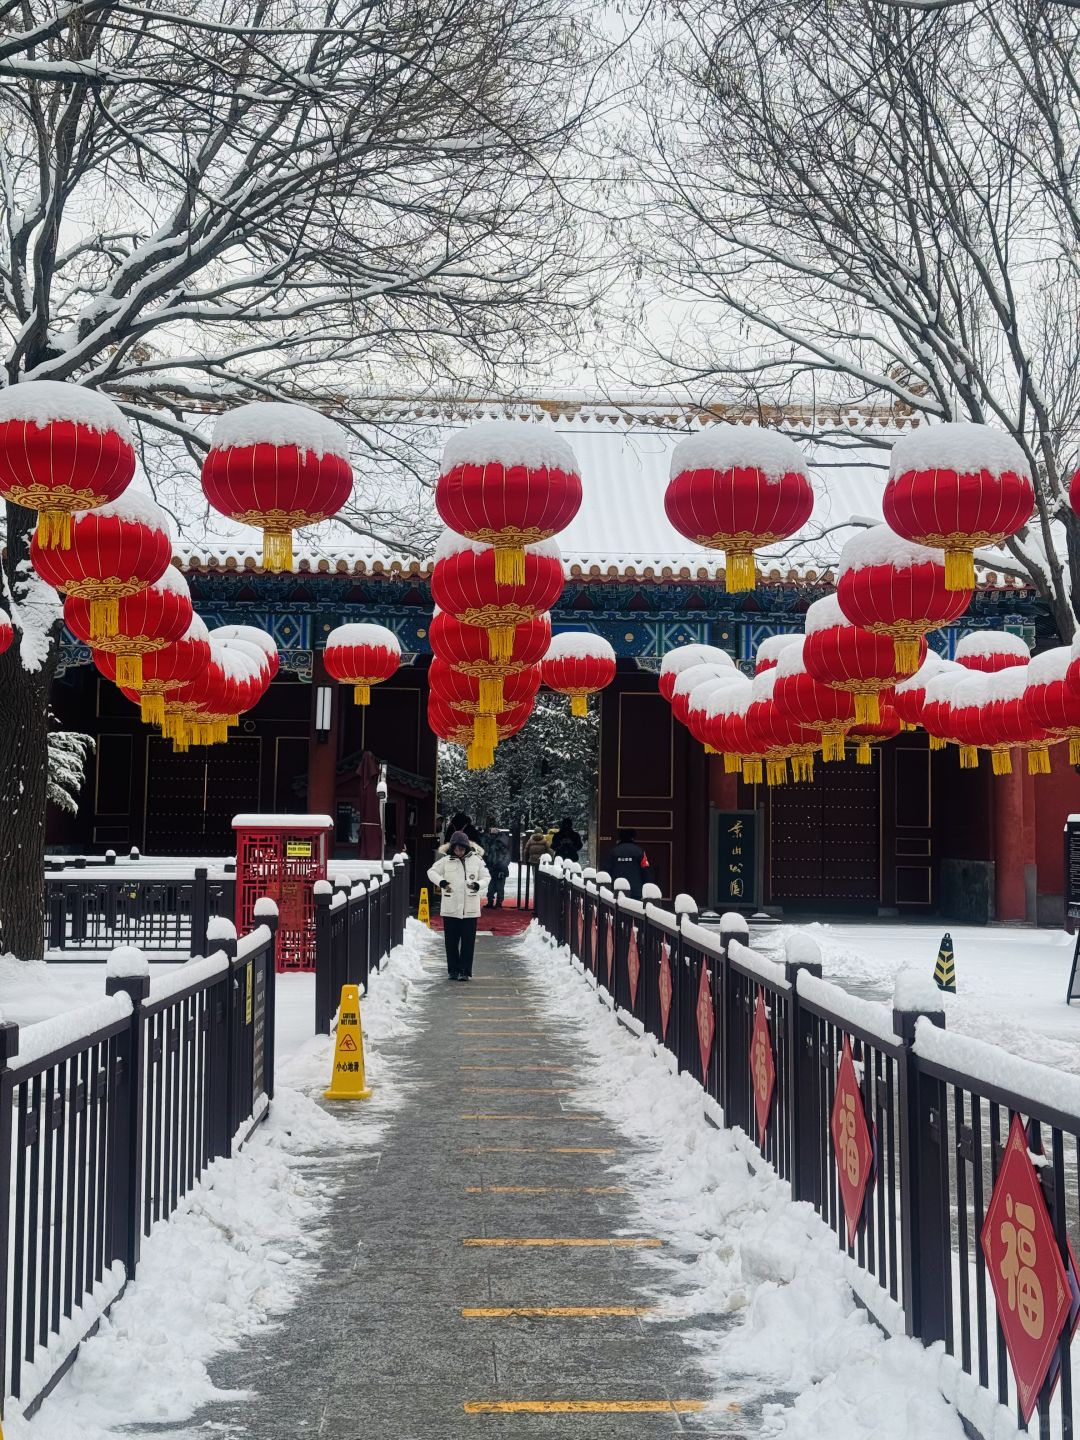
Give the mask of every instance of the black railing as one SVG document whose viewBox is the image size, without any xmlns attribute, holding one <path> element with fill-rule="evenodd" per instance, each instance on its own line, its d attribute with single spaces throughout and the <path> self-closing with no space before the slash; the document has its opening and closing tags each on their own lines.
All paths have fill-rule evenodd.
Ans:
<svg viewBox="0 0 1080 1440">
<path fill-rule="evenodd" d="M 371 972 L 380 970 L 394 948 L 402 943 L 409 909 L 410 879 L 408 857 L 400 855 L 384 863 L 383 872 L 363 881 L 316 882 L 315 890 L 316 955 L 315 972 L 315 1032 L 328 1035 L 344 984 L 368 985 Z"/>
<path fill-rule="evenodd" d="M 45 876 L 45 948 L 77 960 L 82 952 L 99 956 L 122 944 L 146 949 L 162 960 L 174 960 L 179 955 L 205 953 L 207 920 L 214 916 L 232 917 L 235 904 L 235 874 L 208 874 L 207 868 L 197 868 L 191 877 L 163 878 L 111 874 L 107 867 L 51 869 Z"/>
<path fill-rule="evenodd" d="M 256 930 L 207 959 L 194 960 L 157 981 L 144 974 L 109 974 L 104 1001 L 31 1027 L 0 1024 L 0 1198 L 0 1314 L 0 1395 L 10 1395 L 30 1413 L 70 1362 L 80 1342 L 137 1271 L 142 1237 L 171 1214 L 215 1159 L 225 1156 L 265 1115 L 273 1090 L 276 914 L 270 913 Z"/>
<path fill-rule="evenodd" d="M 902 1309 L 907 1333 L 930 1345 L 939 1341 L 973 1379 L 1022 1421 L 1017 1387 L 980 1239 L 1012 1119 L 1020 1115 L 1048 1207 L 1058 1253 L 1069 1274 L 1071 1247 L 1080 1248 L 1080 1083 L 976 1040 L 944 1034 L 944 1014 L 931 1004 L 889 1008 L 853 997 L 821 979 L 819 966 L 796 941 L 782 965 L 748 949 L 745 921 L 725 915 L 717 928 L 631 899 L 556 866 L 543 866 L 537 882 L 537 921 L 609 993 L 617 1009 L 628 1012 L 700 1082 L 724 1124 L 743 1130 L 765 1161 L 790 1183 L 792 1198 L 810 1203 L 837 1236 L 838 1247 Z M 872 1164 L 863 1206 L 850 1233 L 831 1128 L 842 1060 L 850 1067 L 867 1125 Z M 1055 1363 L 1028 1424 L 1045 1440 L 1066 1440 L 1074 1434 L 1070 1317 L 1058 1335 Z M 1038 1317 L 1033 1302 L 1023 1318 L 1032 1326 Z M 1074 1285 L 1074 1313 L 1080 1313 L 1080 1290 Z"/>
</svg>

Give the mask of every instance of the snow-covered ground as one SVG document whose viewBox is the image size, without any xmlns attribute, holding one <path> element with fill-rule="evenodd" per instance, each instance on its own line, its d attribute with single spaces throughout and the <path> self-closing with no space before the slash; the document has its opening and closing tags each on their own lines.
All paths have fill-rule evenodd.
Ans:
<svg viewBox="0 0 1080 1440">
<path fill-rule="evenodd" d="M 520 942 L 550 1012 L 561 1024 L 577 1026 L 587 1077 L 575 1092 L 584 1108 L 599 1111 L 635 1139 L 639 1152 L 621 1167 L 639 1209 L 642 1233 L 664 1235 L 664 1249 L 656 1254 L 658 1318 L 700 1315 L 699 1360 L 726 1399 L 745 1391 L 791 1392 L 791 1401 L 767 1405 L 762 1435 L 802 1440 L 960 1440 L 964 1433 L 958 1414 L 942 1395 L 962 1394 L 966 1410 L 988 1440 L 1004 1440 L 1018 1434 L 1012 1416 L 965 1377 L 956 1362 L 899 1334 L 885 1335 L 857 1304 L 850 1285 L 860 1280 L 810 1206 L 790 1202 L 788 1187 L 759 1165 L 749 1141 L 706 1121 L 703 1091 L 689 1075 L 672 1075 L 669 1058 L 649 1037 L 631 1034 L 589 994 L 589 982 L 566 950 L 554 952 L 534 926 Z M 892 1327 L 903 1324 L 884 1296 L 875 1308 Z M 742 1323 L 728 1328 L 709 1321 L 719 1315 L 741 1317 Z"/>
<path fill-rule="evenodd" d="M 917 923 L 863 924 L 840 922 L 798 926 L 798 932 L 813 937 L 821 950 L 824 976 L 857 994 L 890 1003 L 896 974 L 912 965 L 932 976 L 940 942 L 946 930 L 951 936 L 956 960 L 957 995 L 942 994 L 948 1029 L 999 1045 L 1017 1055 L 1080 1075 L 1080 1002 L 1070 1006 L 1065 1002 L 1075 940 L 1063 931 L 1013 927 L 951 927 L 940 921 L 933 925 Z M 783 926 L 753 944 L 779 959 L 785 939 L 796 927 Z"/>
<path fill-rule="evenodd" d="M 432 982 L 421 961 L 431 943 L 430 932 L 410 920 L 405 938 L 362 1001 L 365 1057 L 375 1096 L 363 1104 L 329 1110 L 316 1101 L 330 1078 L 332 1057 L 330 1037 L 314 1037 L 312 976 L 281 976 L 278 1037 L 288 1054 L 279 1053 L 276 1096 L 268 1119 L 234 1160 L 217 1162 L 168 1223 L 160 1224 L 144 1243 L 137 1277 L 32 1421 L 9 1413 L 4 1423 L 5 1440 L 137 1440 L 147 1426 L 180 1425 L 216 1395 L 207 1367 L 212 1358 L 287 1310 L 310 1272 L 319 1244 L 320 1219 L 333 1201 L 333 1167 L 341 1155 L 376 1148 L 401 1091 L 395 1080 L 403 1059 L 384 1042 L 414 1027 L 420 987 Z M 23 966 L 10 959 L 0 963 L 0 1004 L 9 1018 L 34 1019 L 102 995 L 104 966 Z M 40 971 L 70 971 L 58 980 Z"/>
</svg>

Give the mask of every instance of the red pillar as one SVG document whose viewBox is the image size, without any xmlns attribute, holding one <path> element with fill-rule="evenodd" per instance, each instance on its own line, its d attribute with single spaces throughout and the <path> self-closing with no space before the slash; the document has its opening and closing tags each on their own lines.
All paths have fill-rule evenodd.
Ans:
<svg viewBox="0 0 1080 1440">
<path fill-rule="evenodd" d="M 320 652 L 313 657 L 313 681 L 311 687 L 307 808 L 308 813 L 328 815 L 335 820 L 337 754 L 338 750 L 339 686 L 326 674 Z M 331 690 L 331 727 L 325 743 L 318 738 L 316 732 L 316 710 L 318 689 L 328 685 Z"/>
<path fill-rule="evenodd" d="M 995 887 L 995 918 L 999 921 L 1024 921 L 1027 917 L 1025 870 L 1025 800 L 1026 760 L 1023 751 L 1013 751 L 1013 774 L 991 779 L 987 757 L 981 757 L 980 769 L 986 768 L 986 782 L 993 785 Z"/>
</svg>

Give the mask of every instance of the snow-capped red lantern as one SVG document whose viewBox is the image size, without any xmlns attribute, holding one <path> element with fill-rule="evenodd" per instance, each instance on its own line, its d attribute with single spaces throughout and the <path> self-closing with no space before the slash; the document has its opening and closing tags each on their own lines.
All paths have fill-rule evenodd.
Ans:
<svg viewBox="0 0 1080 1440">
<path fill-rule="evenodd" d="M 500 585 L 522 586 L 526 579 L 525 547 L 550 539 L 569 524 L 580 507 L 582 491 L 576 460 L 568 443 L 548 426 L 525 422 L 494 422 L 477 423 L 452 436 L 445 444 L 435 496 L 437 510 L 445 524 L 460 535 L 493 547 L 495 580 Z"/>
<path fill-rule="evenodd" d="M 560 632 L 554 636 L 542 664 L 542 681 L 549 689 L 571 697 L 571 714 L 579 718 L 588 715 L 588 697 L 611 684 L 616 672 L 616 658 L 614 650 L 608 641 L 592 632 Z"/>
<path fill-rule="evenodd" d="M 759 642 L 755 654 L 755 675 L 760 674 L 777 666 L 781 653 L 797 645 L 801 651 L 803 636 L 797 633 L 785 633 L 769 636 Z"/>
<path fill-rule="evenodd" d="M 217 626 L 213 632 L 214 638 L 218 640 L 240 640 L 256 645 L 265 654 L 269 669 L 269 679 L 272 681 L 280 671 L 280 658 L 276 640 L 265 630 L 256 626 L 240 624 L 236 625 Z"/>
<path fill-rule="evenodd" d="M 976 584 L 973 552 L 976 547 L 998 545 L 1025 525 L 1034 509 L 1035 495 L 1029 466 L 1021 448 L 1009 434 L 986 425 L 962 422 L 923 425 L 896 440 L 891 453 L 889 477 L 881 504 L 888 527 L 904 538 L 945 551 L 945 585 L 948 590 L 973 590 Z"/>
<path fill-rule="evenodd" d="M 490 659 L 506 660 L 512 652 L 514 628 L 549 611 L 563 591 L 562 559 L 557 544 L 548 540 L 524 548 L 524 575 L 520 581 L 504 582 L 497 579 L 497 556 L 494 548 L 447 530 L 442 535 L 435 552 L 431 584 L 433 603 L 465 624 L 476 626 L 488 633 Z"/>
<path fill-rule="evenodd" d="M 665 511 L 673 527 L 696 544 L 725 551 L 725 576 L 727 592 L 753 589 L 755 582 L 755 550 L 793 535 L 809 520 L 813 509 L 813 493 L 802 454 L 795 442 L 780 433 L 750 425 L 716 424 L 679 442 L 672 454 L 669 483 L 665 495 Z"/>
<path fill-rule="evenodd" d="M 144 656 L 142 686 L 138 693 L 142 722 L 166 727 L 166 705 L 168 698 L 193 681 L 210 663 L 212 655 L 207 627 L 199 616 L 193 615 L 184 635 L 178 640 Z M 117 656 L 95 648 L 92 652 L 95 665 L 102 675 L 115 683 L 117 678 Z"/>
<path fill-rule="evenodd" d="M 881 704 L 879 720 L 854 724 L 847 733 L 846 740 L 856 746 L 856 763 L 863 765 L 871 765 L 873 756 L 872 746 L 894 738 L 900 733 L 901 723 L 892 704 Z"/>
<path fill-rule="evenodd" d="M 843 761 L 845 757 L 845 735 L 855 721 L 855 700 L 849 692 L 833 688 L 818 681 L 807 671 L 803 657 L 804 637 L 799 636 L 799 646 L 785 647 L 776 663 L 773 699 L 778 711 L 815 734 L 821 747 L 823 762 Z"/>
<path fill-rule="evenodd" d="M 922 664 L 916 673 L 899 682 L 894 689 L 891 703 L 900 719 L 902 729 L 915 730 L 922 724 L 922 706 L 927 685 L 932 678 L 946 671 L 960 669 L 953 662 L 945 660 L 929 648 Z M 930 748 L 936 748 L 932 740 Z"/>
<path fill-rule="evenodd" d="M 230 728 L 238 723 L 239 714 L 256 704 L 268 683 L 268 669 L 242 644 L 215 640 L 212 633 L 210 640 L 211 658 L 209 665 L 189 684 L 181 688 L 166 705 L 166 716 L 181 717 L 171 733 L 177 748 L 182 750 L 193 744 L 209 745 L 226 741 Z"/>
<path fill-rule="evenodd" d="M 115 683 L 140 692 L 143 682 L 144 660 L 147 655 L 181 639 L 191 624 L 193 612 L 188 585 L 180 571 L 170 563 L 160 578 L 133 595 L 118 601 L 117 634 L 99 638 L 91 635 L 90 602 L 76 595 L 68 595 L 64 605 L 64 617 L 67 627 L 76 638 L 102 652 L 116 655 Z"/>
<path fill-rule="evenodd" d="M 388 679 L 398 670 L 401 662 L 401 647 L 396 635 L 386 627 L 368 623 L 350 623 L 335 628 L 327 635 L 323 656 L 325 668 L 332 678 L 354 687 L 354 704 L 369 705 L 371 687 Z"/>
<path fill-rule="evenodd" d="M 841 610 L 837 597 L 833 595 L 813 603 L 806 612 L 804 645 L 802 655 L 807 671 L 819 682 L 852 694 L 855 702 L 855 720 L 857 724 L 876 723 L 880 718 L 879 695 L 893 686 L 900 677 L 896 662 L 892 638 L 849 623 Z M 920 665 L 926 651 L 925 639 L 918 640 Z"/>
<path fill-rule="evenodd" d="M 671 694 L 672 713 L 677 722 L 688 726 L 691 701 L 696 689 L 717 678 L 728 678 L 735 674 L 742 674 L 732 666 L 719 665 L 713 662 L 703 662 L 684 669 L 677 674 Z"/>
<path fill-rule="evenodd" d="M 1055 737 L 1069 741 L 1069 764 L 1080 765 L 1080 694 L 1068 684 L 1067 677 L 1071 666 L 1074 662 L 1072 648 L 1061 645 L 1033 657 L 1025 673 L 1024 706 L 1033 725 Z"/>
<path fill-rule="evenodd" d="M 293 562 L 292 531 L 324 521 L 338 512 L 352 494 L 352 476 L 347 435 L 334 421 L 307 407 L 290 403 L 254 402 L 221 414 L 214 427 L 211 448 L 202 467 L 202 487 L 211 506 L 237 522 L 258 527 L 263 531 L 263 564 L 268 571 L 291 571 Z"/>
<path fill-rule="evenodd" d="M 1023 749 L 1026 753 L 1028 775 L 1050 774 L 1049 745 L 1058 743 L 1064 736 L 1049 733 L 1034 717 L 1026 696 L 1030 667 L 1012 667 L 983 678 L 990 690 L 991 723 L 998 745 Z"/>
<path fill-rule="evenodd" d="M 1028 665 L 1031 657 L 1027 642 L 1020 636 L 1006 632 L 989 630 L 970 633 L 961 638 L 956 647 L 955 661 L 967 670 L 987 673 L 996 673 L 1005 669 Z"/>
<path fill-rule="evenodd" d="M 4 610 L 0 609 L 0 655 L 9 649 L 13 642 L 14 632 L 10 618 Z"/>
<path fill-rule="evenodd" d="M 944 553 L 907 540 L 884 525 L 868 528 L 845 543 L 839 558 L 836 597 L 845 619 L 874 633 L 892 637 L 897 671 L 902 674 L 914 674 L 920 663 L 921 639 L 930 631 L 953 622 L 963 614 L 971 600 L 972 590 L 946 588 Z"/>
<path fill-rule="evenodd" d="M 688 699 L 685 724 L 691 735 L 703 745 L 707 754 L 718 753 L 712 742 L 712 700 L 719 692 L 739 679 L 745 678 L 733 667 L 727 668 L 719 667 L 714 673 L 693 688 Z"/>
<path fill-rule="evenodd" d="M 510 654 L 506 659 L 497 661 L 490 659 L 488 638 L 485 631 L 464 623 L 442 610 L 436 610 L 430 626 L 429 639 L 433 654 L 454 667 L 478 678 L 481 683 L 481 698 L 492 713 L 496 713 L 504 707 L 503 686 L 505 676 L 540 663 L 551 641 L 551 617 L 546 613 L 514 627 Z"/>
<path fill-rule="evenodd" d="M 694 643 L 675 648 L 664 655 L 659 675 L 659 691 L 663 698 L 670 703 L 677 678 L 685 669 L 702 664 L 710 664 L 734 668 L 734 663 L 730 655 L 721 648 L 705 644 Z"/>
<path fill-rule="evenodd" d="M 927 680 L 920 709 L 920 722 L 929 734 L 931 749 L 943 749 L 947 743 L 962 744 L 953 724 L 953 697 L 958 686 L 965 679 L 966 673 L 960 666 L 951 666 L 940 671 Z M 961 755 L 961 768 L 969 768 L 973 762 Z"/>
<path fill-rule="evenodd" d="M 753 698 L 752 682 L 739 671 L 734 681 L 723 688 L 711 691 L 705 704 L 709 713 L 705 731 L 714 750 L 724 755 L 725 773 L 741 773 L 745 783 L 762 783 L 761 752 L 757 742 L 747 734 L 746 715 Z"/>
<path fill-rule="evenodd" d="M 68 548 L 43 547 L 36 534 L 31 541 L 30 558 L 36 573 L 57 591 L 87 601 L 89 609 L 89 633 L 93 645 L 118 634 L 120 601 L 135 595 L 163 576 L 172 558 L 172 543 L 165 515 L 147 495 L 129 491 L 114 501 L 95 509 L 73 514 Z"/>
<path fill-rule="evenodd" d="M 769 786 L 787 783 L 788 777 L 788 759 L 792 761 L 792 775 L 796 781 L 813 780 L 814 735 L 777 707 L 774 698 L 774 689 L 778 676 L 775 666 L 758 673 L 752 682 L 750 703 L 746 710 L 744 722 L 747 737 L 764 760 L 766 781 Z"/>
<path fill-rule="evenodd" d="M 0 497 L 38 513 L 37 539 L 42 548 L 69 546 L 72 513 L 95 508 L 120 497 L 133 477 L 136 463 L 132 432 L 118 407 L 103 394 L 75 384 L 51 381 L 28 381 L 0 390 Z"/>
</svg>

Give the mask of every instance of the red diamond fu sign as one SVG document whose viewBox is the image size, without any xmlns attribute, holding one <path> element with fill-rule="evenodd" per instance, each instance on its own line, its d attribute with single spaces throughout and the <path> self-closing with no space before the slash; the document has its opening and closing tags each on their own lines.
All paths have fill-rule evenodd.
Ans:
<svg viewBox="0 0 1080 1440">
<path fill-rule="evenodd" d="M 702 958 L 700 977 L 696 1008 L 696 1017 L 702 1068 L 702 1077 L 703 1083 L 707 1082 L 715 1029 L 715 1015 L 711 981 L 710 968 L 707 960 Z"/>
<path fill-rule="evenodd" d="M 641 966 L 636 926 L 631 925 L 627 957 L 627 964 L 631 1002 L 631 1008 L 636 1010 L 636 1002 Z"/>
<path fill-rule="evenodd" d="M 831 1122 L 831 1130 L 836 1157 L 839 1186 L 847 1223 L 848 1243 L 853 1244 L 861 1221 L 866 1190 L 872 1174 L 873 1148 L 848 1037 L 845 1035 L 837 1079 Z"/>
<path fill-rule="evenodd" d="M 771 1033 L 763 993 L 759 987 L 756 1001 L 755 1016 L 750 1049 L 750 1069 L 759 1137 L 759 1143 L 764 1143 L 775 1087 L 776 1075 L 774 1055 Z"/>
<path fill-rule="evenodd" d="M 1020 1407 L 1026 1423 L 1034 1411 L 1062 1329 L 1070 1312 L 1071 1296 L 1066 1270 L 1056 1242 L 1046 1203 L 1028 1152 L 1027 1137 L 1019 1116 L 1013 1117 L 1003 1160 L 982 1227 L 981 1242 L 996 1302 L 998 1316 L 1015 1375 Z"/>
<path fill-rule="evenodd" d="M 609 991 L 612 985 L 615 949 L 615 918 L 609 915 L 606 927 L 606 944 L 607 980 Z"/>
<path fill-rule="evenodd" d="M 662 1033 L 660 1038 L 666 1042 L 666 1036 L 670 1014 L 673 989 L 670 960 L 670 953 L 668 944 L 665 939 L 661 944 L 661 953 L 658 982 Z"/>
<path fill-rule="evenodd" d="M 590 942 L 590 967 L 594 974 L 598 972 L 599 968 L 598 953 L 598 926 L 597 915 L 594 909 L 591 921 Z"/>
</svg>

